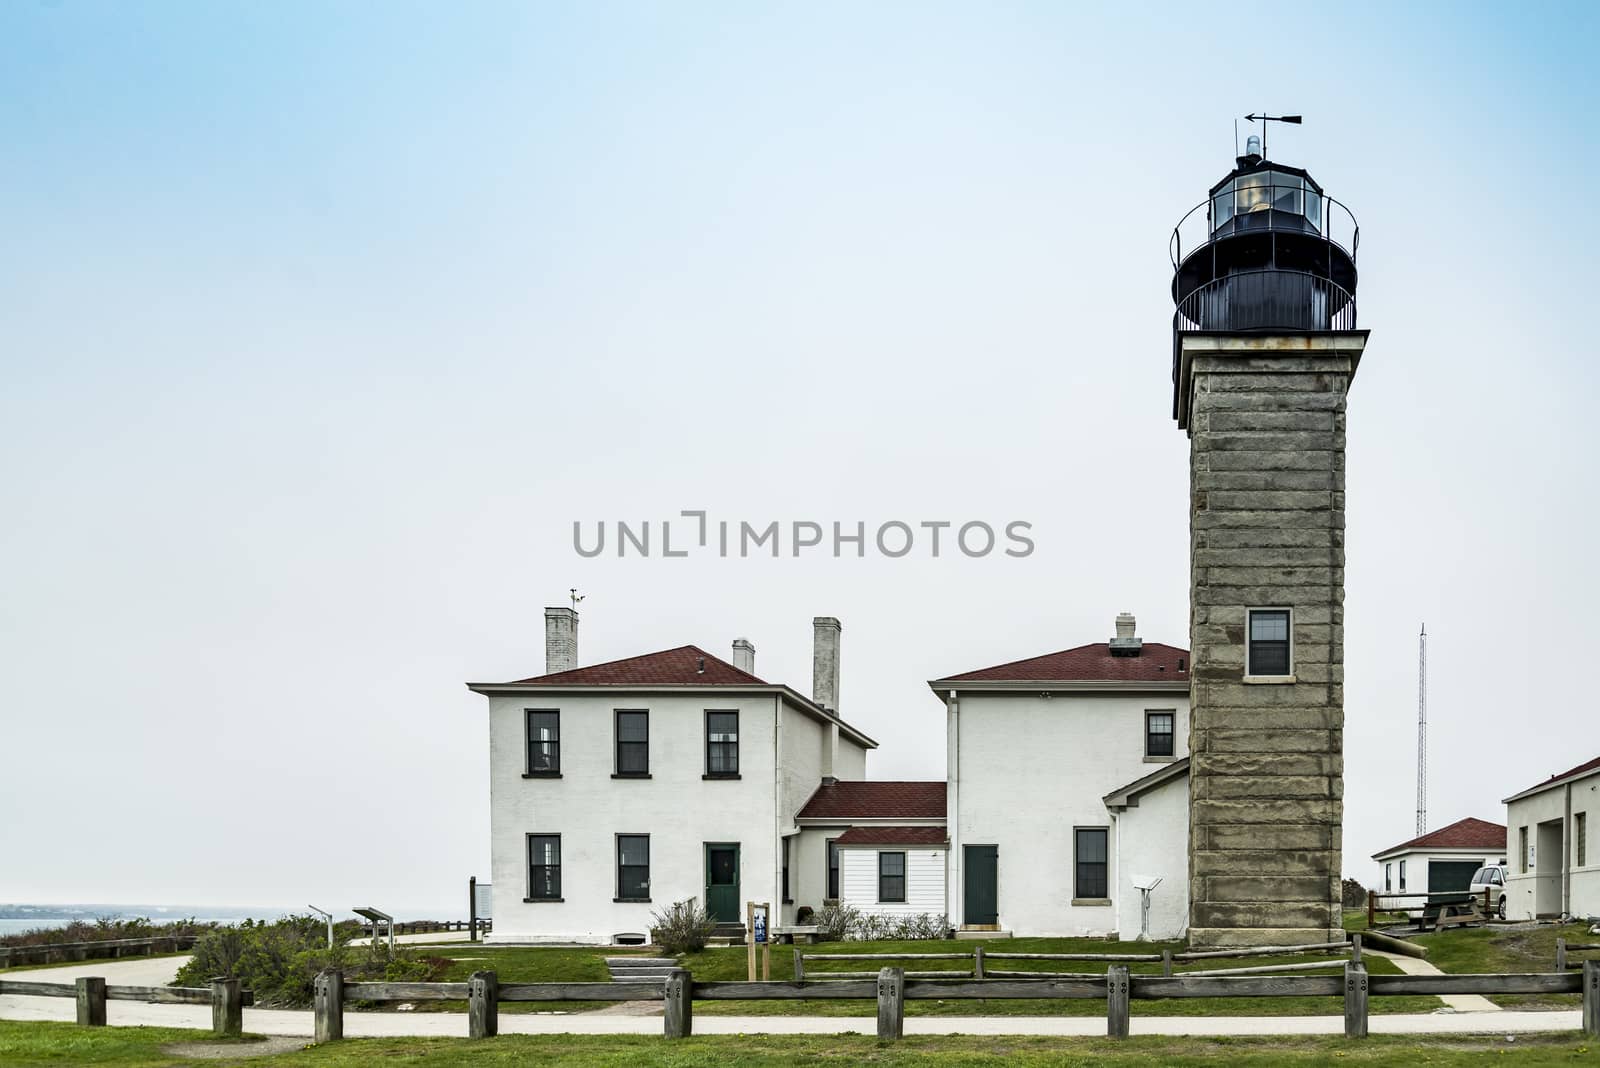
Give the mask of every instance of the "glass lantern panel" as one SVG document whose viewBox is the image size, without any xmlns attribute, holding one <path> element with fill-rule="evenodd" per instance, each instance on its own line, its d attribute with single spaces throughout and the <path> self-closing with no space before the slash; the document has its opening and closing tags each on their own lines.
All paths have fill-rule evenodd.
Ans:
<svg viewBox="0 0 1600 1068">
<path fill-rule="evenodd" d="M 1243 215 L 1251 212 L 1268 210 L 1271 206 L 1271 195 L 1267 171 L 1243 176 L 1236 180 L 1235 209 L 1238 214 Z"/>
</svg>

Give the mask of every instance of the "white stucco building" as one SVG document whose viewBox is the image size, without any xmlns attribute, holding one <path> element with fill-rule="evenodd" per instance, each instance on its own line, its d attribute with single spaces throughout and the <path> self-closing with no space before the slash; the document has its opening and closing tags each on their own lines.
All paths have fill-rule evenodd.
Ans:
<svg viewBox="0 0 1600 1068">
<path fill-rule="evenodd" d="M 932 680 L 930 686 L 946 707 L 948 819 L 947 903 L 951 922 L 962 931 L 1068 936 L 1109 935 L 1133 939 L 1141 933 L 1138 884 L 1152 885 L 1149 937 L 1180 937 L 1186 929 L 1187 893 L 1189 670 L 1187 650 L 1137 639 L 1133 616 L 1123 614 L 1113 640 Z"/>
<path fill-rule="evenodd" d="M 799 862 L 796 905 L 817 908 L 831 900 L 857 908 L 862 912 L 895 917 L 946 914 L 946 784 L 942 781 L 841 781 L 822 784 L 798 813 L 799 836 L 792 852 Z"/>
<path fill-rule="evenodd" d="M 821 859 L 807 872 L 799 868 L 797 814 L 824 782 L 864 779 L 866 752 L 877 744 L 837 716 L 839 622 L 830 618 L 816 619 L 813 698 L 754 675 L 754 647 L 743 639 L 734 643 L 732 664 L 691 645 L 583 668 L 577 665 L 577 613 L 570 608 L 546 609 L 546 674 L 516 682 L 469 684 L 489 699 L 491 838 L 494 932 L 495 941 L 608 943 L 649 933 L 652 912 L 687 897 L 702 900 L 720 923 L 743 927 L 745 901 L 772 902 L 775 924 L 792 923 L 796 890 L 827 877 Z"/>
<path fill-rule="evenodd" d="M 1468 890 L 1473 873 L 1482 867 L 1503 864 L 1506 859 L 1506 826 L 1474 818 L 1465 818 L 1372 855 L 1379 868 L 1375 888 L 1381 894 L 1417 894 Z M 1421 909 L 1422 900 L 1400 903 L 1401 907 Z"/>
<path fill-rule="evenodd" d="M 1509 873 L 1506 892 L 1508 919 L 1567 916 L 1600 920 L 1600 860 L 1595 854 L 1590 826 L 1600 807 L 1600 756 L 1505 799 L 1507 817 Z"/>
</svg>

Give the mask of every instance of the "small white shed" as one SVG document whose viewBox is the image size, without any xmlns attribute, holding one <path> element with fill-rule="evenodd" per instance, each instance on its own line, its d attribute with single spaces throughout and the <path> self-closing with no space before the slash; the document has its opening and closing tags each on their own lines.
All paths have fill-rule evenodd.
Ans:
<svg viewBox="0 0 1600 1068">
<path fill-rule="evenodd" d="M 836 840 L 840 862 L 840 902 L 866 913 L 890 916 L 943 915 L 946 911 L 946 864 L 948 848 L 947 833 L 943 826 L 860 826 L 851 828 Z"/>
<path fill-rule="evenodd" d="M 1480 867 L 1506 863 L 1507 832 L 1504 825 L 1473 818 L 1466 818 L 1372 855 L 1380 867 L 1375 888 L 1381 894 L 1423 894 L 1467 890 L 1473 873 Z M 1412 903 L 1420 909 L 1421 901 Z"/>
</svg>

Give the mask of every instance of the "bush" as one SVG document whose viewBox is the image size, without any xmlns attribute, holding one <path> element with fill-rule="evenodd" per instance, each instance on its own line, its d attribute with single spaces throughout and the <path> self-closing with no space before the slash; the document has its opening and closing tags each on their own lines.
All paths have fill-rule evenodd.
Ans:
<svg viewBox="0 0 1600 1068">
<path fill-rule="evenodd" d="M 1367 906 L 1368 898 L 1368 890 L 1357 879 L 1350 877 L 1345 877 L 1342 883 L 1342 897 L 1343 907 L 1349 909 L 1363 909 Z"/>
<path fill-rule="evenodd" d="M 830 903 L 814 914 L 813 920 L 818 928 L 818 936 L 824 940 L 842 940 L 850 936 L 852 930 L 860 921 L 862 915 L 856 907 Z"/>
<path fill-rule="evenodd" d="M 243 986 L 255 994 L 256 1004 L 301 1007 L 311 1004 L 314 977 L 325 968 L 339 968 L 350 981 L 435 981 L 450 962 L 421 956 L 398 945 L 391 960 L 386 946 L 352 945 L 348 940 L 355 927 L 341 924 L 335 932 L 336 945 L 329 950 L 325 921 L 312 916 L 293 916 L 271 922 L 247 920 L 239 926 L 217 928 L 203 935 L 195 945 L 193 958 L 179 970 L 173 986 L 204 986 L 214 977 L 240 978 Z"/>
<path fill-rule="evenodd" d="M 72 921 L 57 927 L 42 927 L 0 937 L 0 946 L 26 947 L 72 943 L 160 937 L 185 937 L 216 929 L 216 924 L 199 922 L 193 919 L 153 924 L 148 918 L 113 919 L 108 917 L 100 917 L 93 921 Z"/>
<path fill-rule="evenodd" d="M 653 942 L 672 955 L 698 951 L 705 947 L 715 925 L 708 912 L 695 899 L 691 898 L 673 904 L 651 915 L 655 924 L 652 929 Z"/>
<path fill-rule="evenodd" d="M 945 939 L 949 937 L 949 924 L 946 916 L 925 913 L 909 915 L 899 915 L 857 912 L 849 926 L 846 938 L 859 941 L 898 940 L 904 941 Z"/>
</svg>

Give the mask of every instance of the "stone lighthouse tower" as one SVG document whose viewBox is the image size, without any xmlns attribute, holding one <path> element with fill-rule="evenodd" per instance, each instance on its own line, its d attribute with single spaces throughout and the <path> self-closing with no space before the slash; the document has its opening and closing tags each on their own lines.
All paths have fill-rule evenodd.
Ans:
<svg viewBox="0 0 1600 1068">
<path fill-rule="evenodd" d="M 1174 416 L 1191 442 L 1191 764 L 1189 925 L 1192 944 L 1216 946 L 1308 943 L 1342 938 L 1341 909 L 1345 439 L 1346 397 L 1368 336 L 1356 327 L 1356 220 L 1304 170 L 1265 160 L 1252 137 L 1249 151 L 1173 232 Z"/>
</svg>

